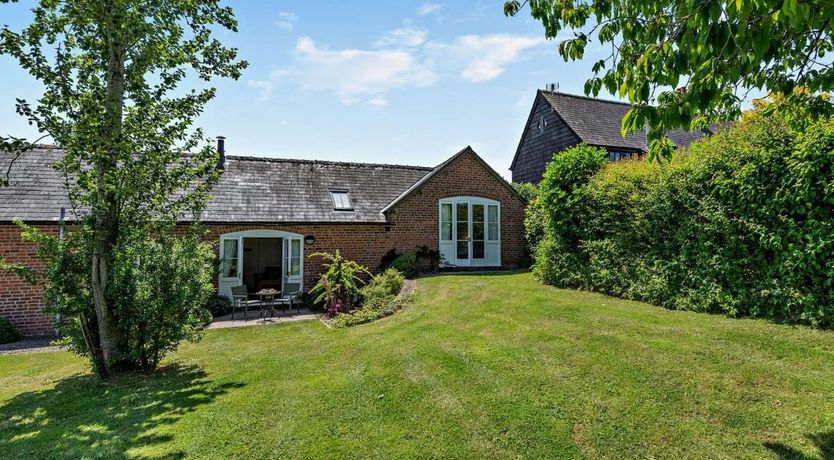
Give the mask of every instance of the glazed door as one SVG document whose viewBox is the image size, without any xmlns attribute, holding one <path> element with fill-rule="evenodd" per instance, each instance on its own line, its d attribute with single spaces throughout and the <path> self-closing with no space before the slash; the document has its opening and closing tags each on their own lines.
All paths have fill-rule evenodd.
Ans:
<svg viewBox="0 0 834 460">
<path fill-rule="evenodd" d="M 303 240 L 300 236 L 296 237 L 283 238 L 283 252 L 284 256 L 283 271 L 283 283 L 300 283 L 303 287 Z"/>
<path fill-rule="evenodd" d="M 220 272 L 218 278 L 218 293 L 231 299 L 231 288 L 234 286 L 239 286 L 243 284 L 242 274 L 243 260 L 243 237 L 222 237 L 220 243 Z"/>
</svg>

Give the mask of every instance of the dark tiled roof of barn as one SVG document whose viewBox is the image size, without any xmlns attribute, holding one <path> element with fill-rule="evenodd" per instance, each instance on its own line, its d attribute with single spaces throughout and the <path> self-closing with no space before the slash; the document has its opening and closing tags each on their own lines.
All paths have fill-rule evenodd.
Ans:
<svg viewBox="0 0 834 460">
<path fill-rule="evenodd" d="M 433 169 L 428 167 L 263 158 L 236 156 L 227 156 L 225 172 L 212 192 L 213 197 L 202 216 L 204 222 L 382 223 L 385 219 L 380 210 Z M 57 221 L 60 207 L 70 208 L 61 176 L 51 166 L 62 154 L 62 150 L 51 148 L 39 148 L 23 155 L 13 166 L 10 178 L 12 186 L 0 188 L 0 221 L 8 222 L 16 218 L 36 222 Z M 346 189 L 350 191 L 353 211 L 335 211 L 330 194 L 331 189 Z M 8 157 L 0 157 L 0 166 L 3 172 L 8 165 Z"/>
<path fill-rule="evenodd" d="M 641 132 L 632 133 L 623 138 L 621 134 L 621 125 L 622 119 L 631 106 L 626 103 L 586 97 L 558 92 L 541 90 L 542 95 L 559 114 L 573 131 L 587 144 L 610 147 L 647 151 L 647 143 L 645 133 Z M 701 131 L 687 132 L 679 130 L 667 133 L 676 147 L 683 147 L 711 132 Z"/>
</svg>

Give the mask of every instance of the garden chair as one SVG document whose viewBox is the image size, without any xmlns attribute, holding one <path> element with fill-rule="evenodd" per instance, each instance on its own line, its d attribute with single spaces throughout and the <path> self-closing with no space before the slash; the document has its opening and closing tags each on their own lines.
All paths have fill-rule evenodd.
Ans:
<svg viewBox="0 0 834 460">
<path fill-rule="evenodd" d="M 261 302 L 257 300 L 249 300 L 249 294 L 245 285 L 231 287 L 233 301 L 232 306 L 232 314 L 231 319 L 234 320 L 235 309 L 240 308 L 244 308 L 244 320 L 247 320 L 248 308 L 250 306 L 256 306 L 260 307 Z"/>
<path fill-rule="evenodd" d="M 284 288 L 281 293 L 281 297 L 275 299 L 275 303 L 279 305 L 288 305 L 288 311 L 291 311 L 293 304 L 297 304 L 297 312 L 300 313 L 301 296 L 303 295 L 301 288 L 301 283 L 295 282 L 297 283 L 285 283 Z"/>
</svg>

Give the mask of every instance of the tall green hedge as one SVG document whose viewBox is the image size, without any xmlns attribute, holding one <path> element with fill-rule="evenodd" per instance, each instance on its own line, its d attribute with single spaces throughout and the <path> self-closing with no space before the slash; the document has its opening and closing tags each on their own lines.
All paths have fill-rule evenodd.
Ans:
<svg viewBox="0 0 834 460">
<path fill-rule="evenodd" d="M 544 175 L 539 198 L 530 205 L 542 216 L 527 231 L 542 233 L 536 247 L 534 271 L 544 282 L 560 286 L 593 290 L 673 308 L 763 318 L 828 328 L 834 326 L 834 121 L 806 122 L 801 128 L 777 116 L 767 117 L 752 111 L 737 125 L 692 146 L 666 165 L 641 161 L 605 162 L 603 151 L 582 145 L 556 155 Z"/>
</svg>

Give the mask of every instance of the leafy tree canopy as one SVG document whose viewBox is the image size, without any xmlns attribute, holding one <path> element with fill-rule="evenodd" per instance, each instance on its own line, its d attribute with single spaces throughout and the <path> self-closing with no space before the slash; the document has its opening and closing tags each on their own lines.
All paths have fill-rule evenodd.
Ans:
<svg viewBox="0 0 834 460">
<path fill-rule="evenodd" d="M 248 63 L 237 58 L 237 50 L 225 46 L 213 36 L 216 30 L 238 30 L 231 8 L 220 5 L 218 0 L 41 0 L 33 9 L 33 21 L 18 31 L 4 25 L 0 31 L 0 54 L 8 55 L 45 87 L 37 101 L 17 100 L 16 111 L 65 150 L 56 168 L 63 173 L 74 210 L 72 236 L 60 241 L 27 227 L 25 237 L 39 244 L 41 257 L 47 262 L 45 295 L 54 311 L 77 322 L 60 324 L 79 352 L 89 355 L 97 372 L 104 377 L 122 369 L 153 368 L 165 351 L 173 349 L 180 339 L 191 335 L 187 329 L 209 291 L 206 280 L 211 268 L 205 257 L 212 252 L 192 236 L 184 239 L 168 238 L 176 224 L 185 218 L 196 221 L 218 176 L 216 153 L 200 129 L 191 126 L 215 93 L 215 88 L 188 89 L 183 87 L 196 80 L 209 83 L 215 76 L 237 79 Z M 0 148 L 11 148 L 13 157 L 26 150 L 26 143 L 12 137 L 1 139 Z M 5 269 L 20 272 L 20 268 L 6 264 Z"/>
<path fill-rule="evenodd" d="M 546 37 L 553 39 L 565 31 L 573 32 L 573 37 L 560 43 L 559 54 L 566 60 L 581 60 L 592 43 L 610 50 L 607 56 L 592 63 L 592 75 L 583 86 L 586 94 L 596 96 L 602 89 L 628 99 L 635 107 L 622 119 L 623 134 L 648 127 L 650 157 L 671 157 L 672 143 L 665 135 L 668 130 L 702 128 L 713 122 L 738 119 L 743 101 L 753 92 L 778 93 L 789 95 L 784 101 L 788 107 L 807 107 L 811 115 L 830 114 L 833 110 L 826 93 L 834 87 L 833 38 L 834 2 L 823 0 L 511 0 L 505 2 L 504 13 L 514 17 L 527 5 L 532 16 L 543 24 Z"/>
</svg>

